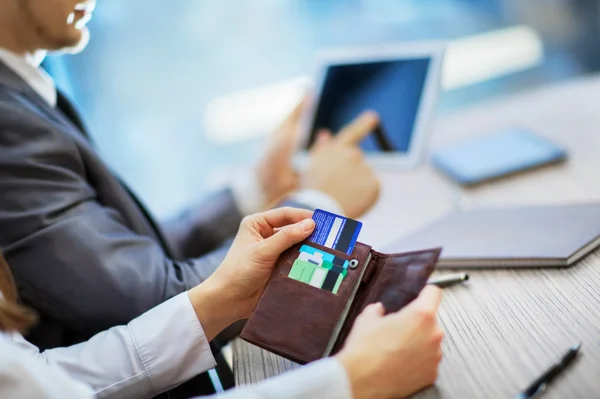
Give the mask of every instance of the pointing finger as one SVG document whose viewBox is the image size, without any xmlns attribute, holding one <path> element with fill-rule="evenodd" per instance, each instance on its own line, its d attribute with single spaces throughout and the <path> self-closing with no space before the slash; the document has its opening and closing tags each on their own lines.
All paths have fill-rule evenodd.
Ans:
<svg viewBox="0 0 600 399">
<path fill-rule="evenodd" d="M 365 137 L 376 128 L 379 123 L 379 116 L 373 111 L 366 111 L 361 114 L 348 125 L 342 129 L 336 137 L 337 144 L 346 145 L 357 145 Z"/>
</svg>

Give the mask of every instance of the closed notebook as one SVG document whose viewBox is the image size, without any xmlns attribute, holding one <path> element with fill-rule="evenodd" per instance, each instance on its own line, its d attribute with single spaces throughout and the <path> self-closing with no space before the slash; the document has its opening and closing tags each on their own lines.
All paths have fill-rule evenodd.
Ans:
<svg viewBox="0 0 600 399">
<path fill-rule="evenodd" d="M 426 283 L 435 266 L 441 249 L 395 254 L 385 254 L 374 251 L 369 245 L 357 242 L 351 255 L 306 241 L 287 250 L 280 258 L 252 315 L 247 322 L 241 334 L 244 340 L 301 364 L 307 363 L 336 353 L 342 346 L 357 316 L 368 304 L 381 302 L 387 312 L 397 311 L 416 298 Z M 309 267 L 314 252 L 319 252 L 320 259 L 336 257 L 334 264 L 347 265 L 337 283 L 324 290 L 326 283 L 315 284 L 315 269 L 323 269 L 322 265 Z M 309 268 L 312 275 L 299 277 Z M 309 252 L 303 252 L 307 245 L 311 247 Z"/>
<path fill-rule="evenodd" d="M 547 206 L 534 206 L 510 208 L 481 209 L 452 214 L 388 247 L 389 250 L 399 251 L 420 246 L 443 245 L 444 251 L 438 263 L 438 268 L 469 268 L 536 267 L 569 267 L 600 245 L 600 204 L 581 204 L 579 205 Z"/>
</svg>

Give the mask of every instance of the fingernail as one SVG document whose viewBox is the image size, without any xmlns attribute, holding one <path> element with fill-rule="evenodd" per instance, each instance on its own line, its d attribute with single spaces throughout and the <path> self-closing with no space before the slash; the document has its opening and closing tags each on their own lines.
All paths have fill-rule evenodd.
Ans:
<svg viewBox="0 0 600 399">
<path fill-rule="evenodd" d="M 317 140 L 320 142 L 326 141 L 328 138 L 328 131 L 325 129 L 320 129 L 317 133 Z"/>
<path fill-rule="evenodd" d="M 385 313 L 385 308 L 381 302 L 377 302 L 374 307 L 375 308 L 375 312 L 381 315 L 384 315 Z"/>
<path fill-rule="evenodd" d="M 308 231 L 312 229 L 314 225 L 314 221 L 311 219 L 305 219 L 300 223 L 300 227 L 301 227 L 303 231 Z"/>
<path fill-rule="evenodd" d="M 373 110 L 368 110 L 366 116 L 367 114 L 367 120 L 368 118 L 369 122 L 375 122 L 379 120 L 379 116 L 377 112 Z"/>
</svg>

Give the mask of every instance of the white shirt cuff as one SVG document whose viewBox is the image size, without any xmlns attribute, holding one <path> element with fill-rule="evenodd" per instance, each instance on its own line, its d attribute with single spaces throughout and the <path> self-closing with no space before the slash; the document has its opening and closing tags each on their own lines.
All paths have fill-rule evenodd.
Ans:
<svg viewBox="0 0 600 399">
<path fill-rule="evenodd" d="M 335 199 L 329 195 L 321 191 L 312 189 L 306 189 L 295 193 L 291 198 L 294 201 L 307 206 L 313 209 L 322 209 L 336 214 L 343 215 L 343 211 Z"/>
<path fill-rule="evenodd" d="M 256 399 L 277 398 L 298 399 L 317 398 L 340 399 L 351 399 L 353 395 L 349 379 L 344 367 L 335 358 L 327 358 L 296 369 L 276 377 L 251 385 L 228 391 L 218 396 L 218 399 L 227 399 L 250 398 Z"/>
<path fill-rule="evenodd" d="M 244 216 L 256 213 L 262 211 L 266 205 L 266 199 L 256 173 L 252 170 L 238 173 L 231 182 L 230 186 L 234 200 L 241 214 Z M 321 191 L 312 189 L 304 189 L 293 194 L 289 199 L 313 209 L 322 209 L 336 214 L 343 215 L 343 211 L 337 201 L 327 194 Z"/>
<path fill-rule="evenodd" d="M 187 292 L 183 292 L 131 321 L 128 326 L 138 353 L 155 392 L 163 392 L 184 382 L 207 370 L 213 368 L 216 364 L 206 337 L 190 301 Z"/>
</svg>

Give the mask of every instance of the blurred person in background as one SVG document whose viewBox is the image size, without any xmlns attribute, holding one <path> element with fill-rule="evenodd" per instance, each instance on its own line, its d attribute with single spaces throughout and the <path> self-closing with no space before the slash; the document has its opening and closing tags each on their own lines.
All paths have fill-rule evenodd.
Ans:
<svg viewBox="0 0 600 399">
<path fill-rule="evenodd" d="M 94 1 L 68 0 L 2 0 L 0 4 L 0 210 L 0 243 L 10 263 L 22 300 L 39 314 L 39 323 L 26 338 L 42 349 L 71 345 L 87 339 L 98 332 L 129 321 L 166 300 L 190 289 L 208 278 L 222 261 L 228 247 L 227 240 L 236 233 L 243 216 L 273 206 L 288 204 L 310 208 L 323 208 L 355 218 L 371 207 L 378 197 L 378 182 L 372 170 L 365 162 L 357 143 L 378 124 L 377 116 L 369 112 L 362 114 L 334 138 L 329 132 L 322 132 L 310 155 L 309 167 L 301 174 L 297 174 L 290 161 L 297 136 L 300 107 L 293 112 L 276 133 L 258 167 L 231 187 L 215 194 L 177 219 L 160 226 L 96 153 L 81 118 L 71 103 L 56 88 L 53 81 L 39 66 L 47 51 L 79 51 L 84 49 L 90 36 L 86 26 L 95 7 Z M 212 342 L 226 388 L 233 385 L 232 375 L 219 353 L 220 347 L 236 333 L 235 329 Z M 212 386 L 206 374 L 192 391 L 181 394 L 212 392 Z M 170 162 L 158 154 L 156 162 Z"/>
<path fill-rule="evenodd" d="M 246 217 L 224 261 L 210 278 L 185 293 L 180 294 L 131 321 L 127 326 L 119 326 L 97 334 L 88 341 L 71 347 L 51 349 L 43 352 L 23 339 L 19 333 L 33 322 L 33 314 L 17 304 L 17 294 L 8 269 L 0 253 L 0 396 L 20 398 L 146 398 L 160 393 L 211 367 L 214 363 L 208 343 L 219 331 L 236 320 L 247 317 L 255 306 L 279 256 L 285 250 L 309 236 L 315 227 L 311 211 L 291 208 L 282 208 Z M 441 356 L 441 342 L 443 335 L 438 325 L 436 315 L 441 298 L 441 289 L 429 285 L 420 293 L 419 297 L 400 311 L 384 316 L 381 304 L 369 305 L 356 320 L 345 345 L 339 353 L 268 381 L 224 393 L 220 398 L 314 398 L 347 399 L 403 397 L 434 383 Z"/>
</svg>

